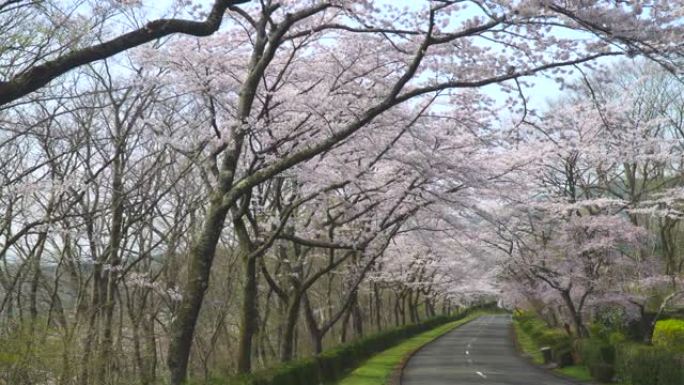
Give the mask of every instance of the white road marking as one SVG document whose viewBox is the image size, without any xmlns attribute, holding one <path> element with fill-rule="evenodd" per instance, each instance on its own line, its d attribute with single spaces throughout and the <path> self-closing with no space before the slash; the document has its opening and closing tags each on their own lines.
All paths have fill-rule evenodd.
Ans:
<svg viewBox="0 0 684 385">
<path fill-rule="evenodd" d="M 465 352 L 466 355 L 469 355 L 469 351 L 467 349 Z"/>
<path fill-rule="evenodd" d="M 477 371 L 476 374 L 477 374 L 481 377 L 485 379 L 488 377 L 482 373 L 483 372 Z"/>
</svg>

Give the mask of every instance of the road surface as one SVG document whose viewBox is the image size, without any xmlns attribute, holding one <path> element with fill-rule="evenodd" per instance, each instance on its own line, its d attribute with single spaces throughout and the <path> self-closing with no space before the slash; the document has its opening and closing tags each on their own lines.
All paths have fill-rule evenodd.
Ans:
<svg viewBox="0 0 684 385">
<path fill-rule="evenodd" d="M 519 356 L 511 339 L 510 332 L 511 319 L 509 315 L 493 315 L 481 317 L 448 333 L 422 349 L 411 358 L 404 370 L 401 383 L 403 385 L 557 385 L 569 385 L 574 383 L 559 378 L 539 368 L 535 367 Z"/>
</svg>

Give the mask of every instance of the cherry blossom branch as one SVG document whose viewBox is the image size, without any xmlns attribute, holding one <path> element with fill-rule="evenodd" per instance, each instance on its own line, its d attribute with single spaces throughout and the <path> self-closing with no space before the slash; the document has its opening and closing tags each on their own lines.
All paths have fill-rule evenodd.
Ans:
<svg viewBox="0 0 684 385">
<path fill-rule="evenodd" d="M 219 29 L 225 13 L 229 6 L 246 2 L 250 0 L 215 0 L 210 12 L 204 21 L 195 21 L 179 19 L 160 19 L 149 22 L 143 27 L 119 36 L 103 43 L 75 50 L 62 56 L 24 70 L 7 81 L 0 81 L 0 106 L 4 105 L 24 96 L 46 85 L 54 79 L 76 68 L 86 64 L 105 59 L 127 50 L 166 36 L 177 33 L 200 37 L 211 35 Z"/>
</svg>

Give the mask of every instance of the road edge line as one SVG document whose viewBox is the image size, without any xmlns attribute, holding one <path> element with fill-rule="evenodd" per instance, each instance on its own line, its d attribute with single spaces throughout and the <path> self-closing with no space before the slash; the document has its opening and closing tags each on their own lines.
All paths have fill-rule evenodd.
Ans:
<svg viewBox="0 0 684 385">
<path fill-rule="evenodd" d="M 420 351 L 427 346 L 435 342 L 446 335 L 455 330 L 483 316 L 488 314 L 482 314 L 463 323 L 458 325 L 432 340 L 424 344 L 410 352 L 405 356 L 402 359 L 397 365 L 390 376 L 385 385 L 402 385 L 403 375 L 404 370 L 411 358 Z"/>
</svg>

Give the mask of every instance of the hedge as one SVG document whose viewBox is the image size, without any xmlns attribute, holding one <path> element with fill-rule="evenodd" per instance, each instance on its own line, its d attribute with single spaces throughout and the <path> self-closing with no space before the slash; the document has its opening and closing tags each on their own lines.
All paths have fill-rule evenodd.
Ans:
<svg viewBox="0 0 684 385">
<path fill-rule="evenodd" d="M 586 363 L 598 363 L 615 364 L 615 347 L 611 345 L 604 340 L 595 338 L 588 338 L 580 341 L 582 360 Z"/>
<path fill-rule="evenodd" d="M 677 320 L 658 321 L 654 335 L 654 347 L 633 342 L 612 344 L 604 338 L 589 338 L 581 341 L 581 355 L 593 378 L 602 381 L 610 381 L 615 373 L 618 379 L 625 383 L 633 385 L 684 385 L 684 331 L 684 322 Z"/>
<path fill-rule="evenodd" d="M 632 385 L 684 385 L 684 354 L 677 353 L 657 347 L 632 343 L 619 344 L 616 348 L 615 361 L 615 367 L 618 379 Z"/>
<path fill-rule="evenodd" d="M 552 356 L 553 361 L 560 367 L 571 365 L 573 363 L 572 356 L 572 339 L 567 333 L 559 329 L 550 328 L 545 322 L 529 312 L 518 312 L 513 316 L 522 330 L 531 337 L 535 344 L 540 347 L 547 347 L 551 348 Z"/>
<path fill-rule="evenodd" d="M 580 341 L 580 352 L 583 363 L 588 368 L 589 372 L 594 379 L 604 382 L 611 381 L 615 373 L 614 364 L 615 366 L 615 347 L 609 344 L 606 340 L 598 338 L 585 339 Z"/>
<path fill-rule="evenodd" d="M 613 333 L 609 336 L 597 337 L 579 340 L 578 349 L 583 362 L 594 379 L 607 382 L 615 376 L 622 383 L 633 385 L 684 385 L 684 321 L 678 320 L 658 321 L 654 335 L 654 347 L 633 342 L 624 342 L 624 336 L 619 333 Z M 555 360 L 572 346 L 571 338 L 560 330 L 549 328 L 541 319 L 530 313 L 518 313 L 513 316 L 521 329 L 531 337 L 538 346 L 550 346 Z"/>
<path fill-rule="evenodd" d="M 373 355 L 393 346 L 406 339 L 446 323 L 462 319 L 476 309 L 493 308 L 492 304 L 468 309 L 454 316 L 438 316 L 421 323 L 404 326 L 378 333 L 356 341 L 327 350 L 317 356 L 301 359 L 245 375 L 235 377 L 216 383 L 223 385 L 310 385 L 325 383 L 331 383 L 342 378 L 351 370 L 355 368 Z"/>
<path fill-rule="evenodd" d="M 670 350 L 674 350 L 680 352 L 684 352 L 684 320 L 673 319 L 657 321 L 653 336 L 653 345 Z"/>
</svg>

